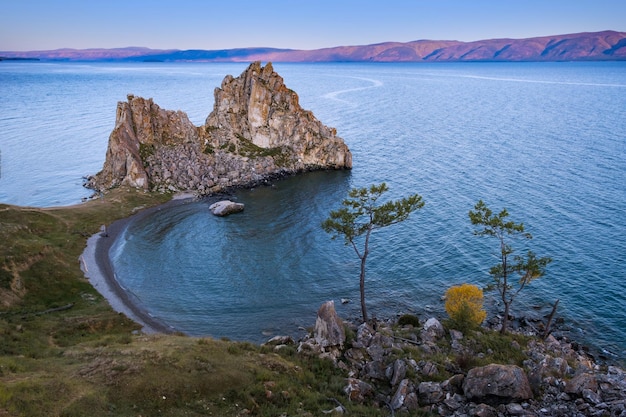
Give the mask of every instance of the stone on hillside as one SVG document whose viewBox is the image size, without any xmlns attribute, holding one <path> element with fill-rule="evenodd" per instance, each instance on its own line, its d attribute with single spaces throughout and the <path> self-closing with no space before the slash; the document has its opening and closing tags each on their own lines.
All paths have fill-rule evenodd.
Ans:
<svg viewBox="0 0 626 417">
<path fill-rule="evenodd" d="M 575 376 L 567 382 L 563 391 L 569 394 L 574 394 L 582 397 L 583 390 L 588 389 L 593 391 L 597 390 L 598 386 L 597 380 L 595 376 L 589 373 L 582 373 Z"/>
<path fill-rule="evenodd" d="M 422 340 L 427 343 L 433 343 L 445 335 L 445 330 L 442 324 L 435 318 L 429 318 L 424 324 L 423 328 L 420 335 Z"/>
<path fill-rule="evenodd" d="M 404 404 L 407 397 L 411 391 L 411 385 L 409 379 L 403 379 L 400 383 L 389 405 L 392 410 L 397 410 L 401 408 Z"/>
<path fill-rule="evenodd" d="M 344 390 L 351 402 L 352 401 L 362 403 L 368 397 L 372 396 L 374 392 L 374 388 L 369 384 L 361 380 L 354 378 L 347 378 L 347 385 Z"/>
<path fill-rule="evenodd" d="M 481 403 L 476 406 L 471 412 L 470 416 L 481 417 L 498 417 L 498 413 L 497 410 L 487 404 Z"/>
<path fill-rule="evenodd" d="M 279 335 L 278 335 L 271 338 L 262 345 L 266 346 L 289 345 L 293 345 L 296 343 L 295 342 L 291 336 Z"/>
<path fill-rule="evenodd" d="M 392 365 L 387 370 L 387 378 L 389 379 L 392 386 L 396 386 L 405 378 L 407 371 L 407 366 L 405 361 L 401 359 L 396 359 Z"/>
<path fill-rule="evenodd" d="M 244 210 L 244 204 L 240 203 L 233 202 L 229 200 L 224 200 L 211 204 L 209 207 L 210 212 L 215 215 L 221 217 L 240 212 Z"/>
<path fill-rule="evenodd" d="M 486 366 L 471 369 L 464 380 L 463 385 L 464 395 L 469 399 L 475 400 L 488 399 L 504 402 L 510 400 L 523 400 L 532 398 L 532 392 L 525 372 L 517 366 L 513 365 L 490 364 Z"/>
<path fill-rule="evenodd" d="M 444 393 L 439 383 L 430 381 L 425 382 L 421 382 L 418 386 L 417 392 L 420 405 L 429 405 L 438 403 L 444 399 Z"/>
<path fill-rule="evenodd" d="M 353 347 L 358 348 L 365 348 L 369 346 L 375 333 L 375 332 L 371 325 L 367 323 L 363 323 L 357 327 L 357 332 L 356 339 L 353 343 Z"/>
<path fill-rule="evenodd" d="M 318 312 L 314 332 L 315 341 L 322 347 L 335 346 L 342 347 L 346 339 L 343 322 L 336 313 L 333 300 L 323 303 Z"/>
</svg>

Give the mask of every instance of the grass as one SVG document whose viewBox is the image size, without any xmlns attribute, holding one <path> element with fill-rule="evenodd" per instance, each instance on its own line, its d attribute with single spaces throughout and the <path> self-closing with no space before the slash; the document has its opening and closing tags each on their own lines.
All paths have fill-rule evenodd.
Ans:
<svg viewBox="0 0 626 417">
<path fill-rule="evenodd" d="M 100 226 L 128 216 L 137 211 L 169 200 L 171 196 L 118 188 L 96 200 L 72 207 L 44 209 L 0 205 L 0 314 L 0 416 L 187 416 L 316 416 L 337 406 L 334 399 L 341 401 L 351 415 L 368 416 L 386 415 L 386 410 L 349 402 L 343 392 L 346 374 L 328 360 L 298 355 L 292 346 L 275 352 L 270 348 L 248 343 L 170 335 L 145 336 L 137 333 L 139 326 L 121 314 L 116 313 L 84 277 L 78 262 L 88 237 L 99 231 Z M 528 340 L 524 337 L 481 330 L 466 334 L 462 343 L 479 355 L 468 355 L 450 350 L 450 340 L 441 340 L 438 353 L 428 355 L 416 346 L 395 352 L 398 357 L 430 362 L 438 368 L 436 376 L 410 375 L 416 380 L 443 381 L 457 372 L 494 362 L 521 365 Z M 399 335 L 408 339 L 419 334 L 419 326 L 407 326 Z M 419 324 L 417 317 L 404 317 L 405 324 Z M 349 341 L 354 339 L 354 332 L 349 332 Z"/>
<path fill-rule="evenodd" d="M 102 198 L 72 207 L 44 209 L 0 205 L 0 335 L 0 416 L 127 416 L 150 415 L 173 416 L 278 416 L 315 416 L 336 406 L 329 398 L 342 399 L 345 375 L 326 360 L 300 357 L 290 348 L 276 353 L 269 348 L 246 343 L 171 335 L 145 336 L 137 333 L 139 326 L 121 314 L 116 313 L 84 277 L 78 261 L 88 237 L 99 231 L 100 226 L 130 215 L 137 210 L 168 201 L 172 196 L 119 188 L 110 192 Z M 362 405 L 345 403 L 352 415 L 370 416 L 379 415 L 378 411 Z"/>
</svg>

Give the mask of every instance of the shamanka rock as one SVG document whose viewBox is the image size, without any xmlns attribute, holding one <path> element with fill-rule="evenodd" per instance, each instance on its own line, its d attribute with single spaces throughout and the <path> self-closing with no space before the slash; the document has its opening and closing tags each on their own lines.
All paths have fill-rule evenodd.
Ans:
<svg viewBox="0 0 626 417">
<path fill-rule="evenodd" d="M 342 139 L 336 136 L 336 129 L 323 125 L 311 112 L 301 108 L 297 94 L 285 86 L 282 78 L 274 70 L 270 62 L 263 68 L 259 62 L 254 62 L 238 77 L 226 76 L 220 88 L 216 88 L 214 109 L 207 118 L 204 126 L 195 127 L 184 112 L 162 109 L 150 99 L 128 95 L 128 101 L 118 103 L 115 127 L 110 135 L 106 158 L 102 171 L 89 179 L 87 186 L 101 192 L 122 185 L 156 191 L 194 191 L 198 194 L 205 195 L 230 187 L 249 186 L 266 181 L 271 178 L 306 171 L 324 169 L 350 169 L 352 165 L 351 153 Z"/>
</svg>

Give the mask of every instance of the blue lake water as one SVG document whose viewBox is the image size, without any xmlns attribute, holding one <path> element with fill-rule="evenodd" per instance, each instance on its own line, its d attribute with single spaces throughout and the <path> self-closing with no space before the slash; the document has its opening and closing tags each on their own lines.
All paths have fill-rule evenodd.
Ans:
<svg viewBox="0 0 626 417">
<path fill-rule="evenodd" d="M 389 197 L 396 198 L 416 192 L 423 196 L 426 206 L 403 223 L 374 234 L 366 287 L 369 313 L 382 318 L 405 312 L 445 317 L 441 297 L 449 286 L 466 282 L 485 286 L 497 249 L 496 242 L 473 236 L 467 213 L 480 198 L 496 211 L 506 206 L 515 222 L 523 222 L 535 239 L 513 245 L 521 251 L 528 247 L 540 255 L 554 258 L 545 275 L 525 289 L 512 306 L 514 315 L 527 310 L 545 312 L 556 299 L 561 299 L 558 313 L 573 330 L 573 336 L 624 360 L 626 352 L 626 63 L 318 64 L 274 64 L 274 68 L 299 95 L 301 105 L 337 131 L 353 151 L 353 171 L 312 173 L 275 182 L 274 186 L 237 191 L 233 197 L 247 205 L 243 214 L 218 219 L 208 214 L 208 201 L 194 202 L 163 210 L 130 225 L 111 252 L 120 282 L 135 294 L 149 312 L 188 334 L 261 341 L 274 334 L 298 334 L 298 328 L 312 326 L 318 305 L 333 298 L 342 317 L 358 318 L 358 260 L 351 248 L 325 234 L 319 225 L 352 188 L 386 181 L 390 187 Z M 213 107 L 213 92 L 226 74 L 239 75 L 247 64 L 107 64 L 1 63 L 0 68 L 0 202 L 35 206 L 70 205 L 91 194 L 81 186 L 82 177 L 102 169 L 108 136 L 114 125 L 116 103 L 130 93 L 151 98 L 163 108 L 186 111 L 197 126 L 203 123 Z M 490 294 L 486 303 L 493 312 L 495 298 Z M 341 297 L 353 302 L 340 305 Z"/>
</svg>

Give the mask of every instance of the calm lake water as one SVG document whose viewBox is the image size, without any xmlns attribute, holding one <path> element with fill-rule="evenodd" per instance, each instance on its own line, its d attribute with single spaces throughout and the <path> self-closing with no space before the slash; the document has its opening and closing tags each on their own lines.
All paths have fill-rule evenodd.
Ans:
<svg viewBox="0 0 626 417">
<path fill-rule="evenodd" d="M 236 192 L 233 197 L 247 205 L 243 214 L 218 219 L 207 212 L 210 201 L 189 202 L 132 223 L 110 253 L 120 282 L 133 293 L 150 313 L 185 333 L 259 342 L 274 334 L 299 334 L 299 328 L 313 326 L 318 305 L 332 298 L 341 317 L 358 319 L 358 260 L 351 248 L 325 234 L 319 225 L 352 188 L 387 181 L 392 199 L 418 192 L 427 204 L 407 221 L 373 235 L 366 289 L 370 315 L 385 317 L 407 312 L 445 317 L 441 297 L 449 286 L 466 282 L 483 286 L 489 282 L 488 269 L 496 260 L 497 242 L 473 236 L 467 212 L 482 198 L 495 212 L 506 206 L 515 222 L 523 222 L 535 239 L 513 244 L 520 252 L 531 247 L 538 255 L 552 257 L 546 276 L 532 283 L 513 304 L 513 313 L 544 314 L 556 299 L 560 299 L 558 314 L 571 329 L 573 337 L 604 351 L 607 356 L 624 360 L 626 352 L 626 63 L 318 64 L 274 64 L 274 69 L 284 77 L 287 86 L 299 93 L 301 105 L 337 131 L 353 151 L 354 169 L 350 172 L 318 172 L 274 182 L 274 186 Z M 36 206 L 70 205 L 91 194 L 81 186 L 83 176 L 101 170 L 109 134 L 114 125 L 116 104 L 129 93 L 154 99 L 162 108 L 185 111 L 200 126 L 213 108 L 213 91 L 227 74 L 239 75 L 247 64 L 113 64 L 1 63 L 0 68 L 0 202 Z M 488 295 L 486 305 L 494 312 L 494 295 Z M 340 298 L 353 300 L 341 305 Z"/>
</svg>

